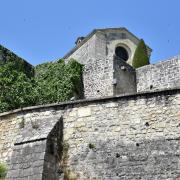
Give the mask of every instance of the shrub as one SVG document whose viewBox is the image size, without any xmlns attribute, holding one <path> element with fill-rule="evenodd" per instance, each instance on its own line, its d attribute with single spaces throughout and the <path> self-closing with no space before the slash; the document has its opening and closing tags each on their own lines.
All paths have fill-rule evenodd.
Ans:
<svg viewBox="0 0 180 180">
<path fill-rule="evenodd" d="M 133 67 L 136 68 L 142 67 L 142 66 L 150 64 L 149 63 L 149 58 L 147 53 L 147 49 L 145 44 L 143 40 L 144 39 L 141 39 L 138 44 L 137 48 L 136 48 L 132 64 Z"/>
</svg>

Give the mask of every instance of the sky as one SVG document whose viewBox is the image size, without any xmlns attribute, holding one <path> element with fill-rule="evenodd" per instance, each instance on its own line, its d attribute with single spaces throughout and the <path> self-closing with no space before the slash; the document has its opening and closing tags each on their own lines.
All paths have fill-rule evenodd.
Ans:
<svg viewBox="0 0 180 180">
<path fill-rule="evenodd" d="M 0 0 L 0 44 L 11 50 L 18 55 L 34 65 L 40 64 L 49 61 L 56 60 L 63 57 L 70 49 L 74 47 L 76 39 L 80 36 L 85 36 L 94 29 L 100 28 L 117 27 L 125 27 L 139 38 L 143 38 L 144 40 L 153 50 L 151 57 L 151 63 L 155 63 L 161 60 L 164 60 L 174 56 L 180 55 L 180 0 L 28 0 Z"/>
</svg>

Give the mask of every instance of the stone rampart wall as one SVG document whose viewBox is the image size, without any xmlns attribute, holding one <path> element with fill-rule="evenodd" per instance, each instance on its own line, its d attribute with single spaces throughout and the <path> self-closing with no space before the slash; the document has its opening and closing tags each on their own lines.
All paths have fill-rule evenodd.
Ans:
<svg viewBox="0 0 180 180">
<path fill-rule="evenodd" d="M 180 179 L 179 165 L 180 159 L 180 104 L 180 89 L 172 90 L 148 93 L 130 95 L 115 97 L 98 99 L 86 101 L 80 101 L 42 107 L 30 108 L 18 111 L 14 113 L 1 115 L 0 120 L 0 160 L 6 162 L 14 157 L 14 144 L 20 138 L 22 143 L 28 142 L 28 138 L 33 142 L 36 138 L 42 140 L 41 134 L 49 132 L 48 127 L 53 127 L 59 117 L 63 119 L 61 140 L 64 149 L 59 148 L 64 152 L 59 152 L 62 156 L 59 160 L 59 179 L 71 178 L 82 179 L 159 179 Z M 27 132 L 26 139 L 21 139 L 23 132 Z M 47 165 L 51 158 L 48 158 L 45 161 Z M 32 156 L 37 153 L 32 152 Z M 33 163 L 28 165 L 33 167 Z"/>
<path fill-rule="evenodd" d="M 168 88 L 171 88 L 180 87 L 180 57 L 174 57 L 174 58 L 164 61 L 160 62 L 156 64 L 148 65 L 137 69 L 136 71 L 137 91 L 137 92 L 148 91 L 160 90 Z"/>
</svg>

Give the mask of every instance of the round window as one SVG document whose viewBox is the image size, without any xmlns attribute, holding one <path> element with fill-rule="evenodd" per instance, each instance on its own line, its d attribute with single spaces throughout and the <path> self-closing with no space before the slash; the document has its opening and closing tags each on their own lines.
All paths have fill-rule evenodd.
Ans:
<svg viewBox="0 0 180 180">
<path fill-rule="evenodd" d="M 127 61 L 129 59 L 129 55 L 126 49 L 123 47 L 118 46 L 115 50 L 115 52 L 116 56 L 125 61 Z"/>
</svg>

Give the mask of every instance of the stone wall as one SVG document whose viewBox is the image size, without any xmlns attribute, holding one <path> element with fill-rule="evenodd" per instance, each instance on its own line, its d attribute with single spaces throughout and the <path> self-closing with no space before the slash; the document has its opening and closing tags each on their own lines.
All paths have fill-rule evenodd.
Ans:
<svg viewBox="0 0 180 180">
<path fill-rule="evenodd" d="M 136 70 L 137 92 L 147 91 L 151 91 L 164 89 L 169 88 L 180 87 L 180 57 L 174 57 L 174 58 L 164 61 L 160 62 L 156 64 L 149 65 L 139 68 Z"/>
<path fill-rule="evenodd" d="M 45 149 L 52 149 L 52 147 L 58 147 L 53 152 L 57 151 L 53 157 L 50 155 L 53 151 L 45 150 L 43 169 L 39 172 L 47 172 L 48 167 L 53 166 L 52 159 L 55 163 L 55 172 L 58 173 L 59 179 L 75 178 L 76 179 L 154 179 L 180 179 L 179 165 L 180 159 L 180 125 L 179 121 L 180 117 L 180 89 L 138 94 L 115 97 L 90 100 L 86 100 L 55 105 L 49 105 L 19 110 L 13 113 L 6 113 L 1 115 L 0 120 L 0 160 L 9 163 L 10 168 L 13 161 L 7 161 L 13 159 L 16 153 L 16 147 L 18 143 L 26 143 L 22 148 L 22 153 L 25 153 L 26 146 L 34 147 L 39 139 L 39 142 L 47 141 L 46 147 L 41 148 L 41 152 Z M 20 170 L 28 168 L 25 166 L 17 167 L 16 172 Z M 30 162 L 29 166 L 34 168 L 34 162 Z M 59 117 L 61 120 L 61 124 L 56 126 L 59 121 Z M 31 153 L 32 158 L 37 154 Z M 54 169 L 50 170 L 48 172 L 54 172 Z M 54 146 L 54 144 L 59 144 L 58 146 Z M 46 179 L 44 175 L 42 179 Z"/>
<path fill-rule="evenodd" d="M 7 176 L 8 180 L 21 178 L 34 180 L 43 178 L 45 180 L 53 179 L 55 180 L 59 177 L 58 173 L 59 168 L 57 158 L 58 155 L 57 150 L 61 146 L 58 146 L 57 139 L 61 143 L 63 124 L 62 126 L 61 112 L 57 116 L 49 109 L 39 116 L 37 111 L 32 114 L 28 114 L 21 112 L 16 115 L 6 117 L 0 120 L 0 161 L 6 162 L 9 168 Z"/>
<path fill-rule="evenodd" d="M 91 98 L 98 97 L 109 96 L 113 94 L 113 88 L 112 84 L 113 78 L 113 63 L 112 59 L 106 58 L 106 41 L 105 36 L 103 33 L 99 32 L 99 33 L 94 34 L 90 39 L 76 50 L 72 55 L 67 58 L 69 59 L 73 58 L 75 59 L 80 63 L 85 65 L 84 69 L 83 78 L 84 88 L 84 92 L 85 98 Z"/>
<path fill-rule="evenodd" d="M 9 163 L 9 167 L 6 179 L 10 180 L 15 179 L 28 179 L 28 178 L 33 180 L 38 179 L 42 179 L 43 174 L 44 158 L 46 146 L 46 142 L 45 140 L 43 141 L 38 141 L 15 145 L 13 148 L 13 152 Z"/>
<path fill-rule="evenodd" d="M 80 63 L 85 65 L 84 74 L 83 72 L 84 92 L 86 99 L 90 98 L 99 97 L 111 96 L 117 94 L 127 92 L 135 92 L 136 84 L 135 78 L 135 74 L 134 70 L 128 71 L 120 71 L 118 65 L 123 64 L 128 67 L 130 66 L 120 61 L 118 62 L 114 60 L 115 48 L 119 45 L 124 46 L 131 47 L 129 54 L 129 58 L 128 63 L 132 61 L 133 54 L 137 45 L 133 42 L 139 43 L 137 39 L 133 39 L 129 34 L 124 31 L 118 32 L 115 30 L 107 33 L 99 31 L 94 34 L 89 40 L 82 45 L 80 44 L 76 51 L 69 56 L 68 59 L 74 58 Z M 118 80 L 117 81 L 117 85 L 114 87 L 114 79 Z M 131 67 L 126 69 L 132 69 Z"/>
<path fill-rule="evenodd" d="M 134 68 L 133 68 L 128 64 L 124 61 L 119 59 L 118 57 L 114 56 L 113 63 L 114 61 L 114 85 L 113 83 L 114 89 L 114 95 L 118 95 L 128 93 L 136 93 L 136 88 L 137 90 L 136 83 L 136 72 Z"/>
<path fill-rule="evenodd" d="M 135 38 L 130 34 L 125 31 L 124 31 L 119 32 L 115 30 L 113 31 L 106 33 L 107 40 L 107 44 L 108 54 L 111 54 L 111 60 L 114 54 L 115 54 L 115 50 L 117 46 L 119 46 L 123 47 L 127 50 L 129 57 L 127 61 L 128 64 L 132 65 L 132 61 L 134 54 L 136 48 L 139 41 L 137 38 Z"/>
</svg>

